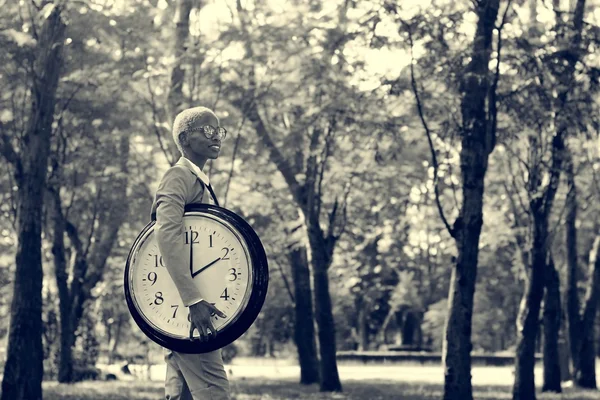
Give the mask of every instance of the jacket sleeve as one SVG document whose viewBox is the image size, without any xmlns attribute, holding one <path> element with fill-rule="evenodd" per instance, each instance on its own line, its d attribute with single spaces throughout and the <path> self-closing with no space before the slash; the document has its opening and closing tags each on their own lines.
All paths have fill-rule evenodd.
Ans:
<svg viewBox="0 0 600 400">
<path fill-rule="evenodd" d="M 159 250 L 163 258 L 165 266 L 179 293 L 184 305 L 189 306 L 200 301 L 201 296 L 191 277 L 189 269 L 189 249 L 186 248 L 184 235 L 183 216 L 186 201 L 187 185 L 184 172 L 175 168 L 170 168 L 163 177 L 156 192 L 156 221 L 154 230 Z"/>
</svg>

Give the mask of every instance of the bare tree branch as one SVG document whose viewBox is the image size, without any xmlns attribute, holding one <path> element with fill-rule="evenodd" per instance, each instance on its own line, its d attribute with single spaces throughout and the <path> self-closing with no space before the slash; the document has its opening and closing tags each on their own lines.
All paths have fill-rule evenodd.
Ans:
<svg viewBox="0 0 600 400">
<path fill-rule="evenodd" d="M 499 27 L 497 27 L 498 32 L 497 37 L 497 62 L 493 81 L 488 90 L 488 118 L 491 119 L 487 125 L 488 133 L 486 137 L 489 139 L 489 143 L 486 143 L 486 148 L 488 154 L 492 152 L 496 143 L 497 119 L 497 89 L 500 76 L 500 71 L 502 44 L 502 31 L 506 22 L 508 12 L 511 6 L 512 0 L 508 0 L 507 5 L 503 14 L 501 22 Z"/>
<path fill-rule="evenodd" d="M 16 170 L 16 178 L 20 180 L 20 176 L 22 176 L 22 167 L 21 160 L 18 154 L 11 143 L 11 139 L 5 131 L 2 123 L 0 120 L 0 152 L 8 162 L 15 166 Z"/>
<path fill-rule="evenodd" d="M 437 159 L 436 152 L 432 139 L 430 129 L 425 119 L 422 105 L 418 90 L 414 72 L 414 66 L 415 62 L 413 50 L 414 46 L 411 28 L 406 22 L 402 21 L 406 28 L 408 33 L 410 48 L 411 60 L 410 65 L 411 85 L 415 99 L 420 120 L 425 130 L 432 157 L 432 165 L 434 169 L 434 175 L 433 179 L 435 199 L 439 215 L 447 230 L 452 237 L 455 237 L 455 232 L 448 222 L 441 204 L 439 193 L 439 178 L 438 180 L 439 167 Z"/>
<path fill-rule="evenodd" d="M 243 126 L 246 119 L 246 115 L 242 115 L 242 120 L 238 128 L 237 133 L 236 139 L 234 145 L 232 157 L 231 166 L 228 179 L 226 184 L 223 203 L 223 207 L 226 207 L 227 202 L 227 198 L 231 182 L 233 177 L 234 171 L 234 167 L 238 149 L 239 143 L 241 139 L 241 131 Z"/>
<path fill-rule="evenodd" d="M 165 156 L 165 157 L 171 166 L 175 164 L 175 160 L 172 158 L 168 148 L 164 143 L 162 139 L 162 136 L 158 127 L 159 120 L 158 117 L 158 112 L 156 107 L 156 103 L 154 94 L 150 80 L 150 76 L 147 79 L 147 85 L 151 98 L 149 103 L 151 107 L 152 113 L 153 129 L 158 140 L 161 150 Z"/>
<path fill-rule="evenodd" d="M 95 231 L 95 225 L 99 212 L 99 207 L 102 190 L 101 186 L 97 192 L 96 200 L 94 202 L 92 218 L 90 223 L 90 229 L 87 241 L 86 247 L 83 254 L 83 258 L 86 259 L 92 244 L 92 239 L 94 235 Z"/>
<path fill-rule="evenodd" d="M 279 271 L 281 275 L 283 281 L 292 303 L 292 305 L 295 305 L 295 299 L 289 283 L 288 279 L 281 266 L 279 262 L 274 262 L 275 265 Z"/>
<path fill-rule="evenodd" d="M 323 202 L 322 197 L 322 186 L 324 175 L 329 157 L 330 157 L 332 144 L 335 133 L 335 129 L 337 122 L 336 115 L 332 115 L 329 124 L 325 139 L 325 143 L 322 156 L 320 168 L 319 168 L 316 186 L 317 186 L 317 192 L 315 197 L 317 198 L 316 212 L 317 216 L 320 216 L 321 208 Z"/>
</svg>

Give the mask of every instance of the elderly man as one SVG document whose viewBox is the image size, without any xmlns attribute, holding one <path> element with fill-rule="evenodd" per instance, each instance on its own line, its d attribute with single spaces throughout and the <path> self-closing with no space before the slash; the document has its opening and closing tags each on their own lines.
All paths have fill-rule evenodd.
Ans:
<svg viewBox="0 0 600 400">
<path fill-rule="evenodd" d="M 184 208 L 186 204 L 217 202 L 208 178 L 202 170 L 207 160 L 218 158 L 221 148 L 221 141 L 226 137 L 226 130 L 220 126 L 219 120 L 213 111 L 204 107 L 196 107 L 185 110 L 176 116 L 173 127 L 173 138 L 182 155 L 176 164 L 167 170 L 158 187 L 151 211 L 156 214 L 155 232 L 159 248 L 168 271 L 180 295 L 184 305 L 188 307 L 191 321 L 190 338 L 196 328 L 200 336 L 199 340 L 206 340 L 217 333 L 210 319 L 213 312 L 225 319 L 226 315 L 202 298 L 189 273 L 188 260 L 185 256 L 183 234 L 184 230 L 183 221 Z M 170 400 L 222 400 L 229 399 L 229 385 L 220 350 L 201 354 L 187 354 L 168 351 L 165 357 L 167 368 L 165 387 L 165 399 Z"/>
</svg>

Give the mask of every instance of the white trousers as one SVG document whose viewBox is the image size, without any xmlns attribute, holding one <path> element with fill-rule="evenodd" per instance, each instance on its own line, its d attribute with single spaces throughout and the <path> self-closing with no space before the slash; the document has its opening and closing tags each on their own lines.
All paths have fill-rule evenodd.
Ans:
<svg viewBox="0 0 600 400">
<path fill-rule="evenodd" d="M 165 385 L 165 400 L 230 400 L 229 393 L 229 382 L 225 371 L 220 349 L 212 352 L 199 354 L 188 354 L 169 351 L 165 356 L 167 367 Z"/>
</svg>

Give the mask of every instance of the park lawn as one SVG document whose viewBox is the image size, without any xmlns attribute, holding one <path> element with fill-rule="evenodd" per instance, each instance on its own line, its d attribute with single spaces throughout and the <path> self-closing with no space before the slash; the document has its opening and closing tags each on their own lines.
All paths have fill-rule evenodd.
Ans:
<svg viewBox="0 0 600 400">
<path fill-rule="evenodd" d="M 301 386 L 294 380 L 267 380 L 256 378 L 231 379 L 232 400 L 332 400 L 437 400 L 442 398 L 442 385 L 369 380 L 365 381 L 343 381 L 344 392 L 340 393 L 320 393 L 317 385 Z M 44 400 L 163 400 L 163 386 L 161 382 L 136 380 L 127 382 L 113 381 L 82 382 L 72 385 L 44 382 Z M 562 394 L 538 393 L 538 400 L 579 400 L 600 399 L 600 391 L 583 391 L 567 387 Z M 511 399 L 511 386 L 506 386 L 474 386 L 474 396 L 476 400 Z"/>
</svg>

